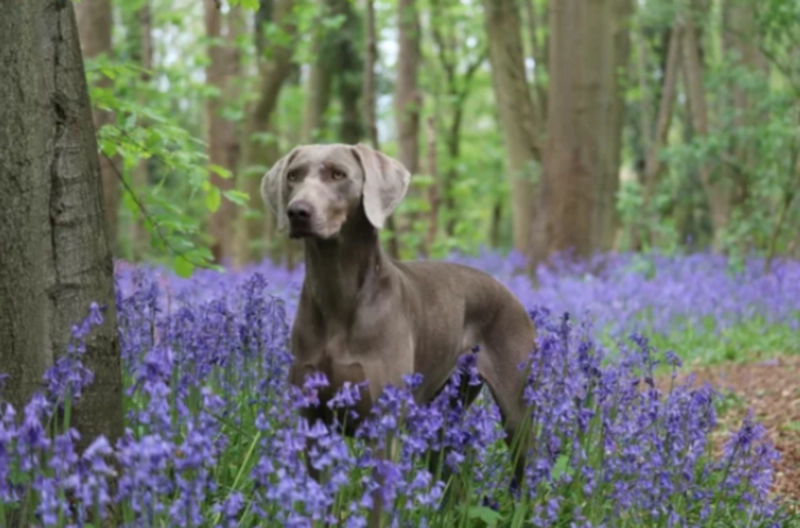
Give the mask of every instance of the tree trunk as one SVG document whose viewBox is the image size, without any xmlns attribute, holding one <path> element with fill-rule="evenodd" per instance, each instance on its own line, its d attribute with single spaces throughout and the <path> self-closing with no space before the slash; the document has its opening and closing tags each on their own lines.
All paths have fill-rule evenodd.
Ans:
<svg viewBox="0 0 800 528">
<path fill-rule="evenodd" d="M 332 81 L 331 73 L 318 57 L 310 67 L 306 88 L 306 102 L 302 134 L 303 140 L 309 143 L 315 142 L 324 135 L 325 117 L 330 101 L 330 96 Z"/>
<path fill-rule="evenodd" d="M 664 65 L 663 83 L 660 93 L 660 99 L 657 109 L 655 129 L 653 130 L 650 118 L 651 101 L 648 96 L 646 50 L 643 34 L 639 33 L 637 41 L 639 64 L 639 73 L 641 97 L 642 137 L 645 154 L 643 177 L 643 208 L 646 214 L 641 220 L 648 225 L 638 224 L 634 230 L 633 247 L 640 250 L 646 237 L 651 245 L 654 235 L 649 224 L 658 221 L 649 215 L 652 201 L 662 168 L 662 164 L 659 155 L 667 140 L 667 136 L 672 119 L 673 107 L 680 65 L 682 34 L 680 24 L 676 21 L 670 31 L 667 56 Z"/>
<path fill-rule="evenodd" d="M 427 172 L 433 181 L 428 189 L 428 201 L 430 205 L 428 228 L 425 244 L 425 254 L 429 256 L 436 237 L 438 230 L 438 221 L 440 200 L 436 183 L 438 179 L 438 170 L 437 151 L 436 132 L 434 119 L 430 116 L 426 122 L 427 158 Z"/>
<path fill-rule="evenodd" d="M 341 39 L 337 48 L 337 66 L 338 96 L 342 106 L 342 117 L 339 132 L 339 136 L 342 142 L 349 144 L 354 144 L 362 140 L 364 136 L 364 123 L 361 102 L 363 83 L 364 61 L 362 56 L 363 48 L 359 43 L 363 25 L 351 2 L 347 0 L 340 0 L 340 11 L 345 17 L 343 31 L 339 32 Z"/>
<path fill-rule="evenodd" d="M 421 32 L 418 9 L 416 0 L 399 0 L 397 16 L 398 20 L 398 43 L 399 47 L 394 101 L 395 120 L 398 145 L 398 159 L 409 171 L 413 175 L 419 173 L 419 135 L 422 98 L 418 84 L 418 73 L 420 62 L 420 46 Z M 411 214 L 408 224 L 413 225 L 419 217 L 419 214 Z M 416 194 L 416 189 L 412 187 L 409 191 Z"/>
<path fill-rule="evenodd" d="M 340 0 L 324 0 L 321 12 L 318 17 L 313 38 L 314 58 L 310 66 L 306 87 L 306 101 L 304 118 L 301 136 L 304 142 L 312 143 L 323 137 L 325 130 L 325 118 L 330 102 L 334 71 L 338 50 L 331 30 L 322 24 L 322 19 L 339 14 Z"/>
<path fill-rule="evenodd" d="M 376 22 L 374 0 L 366 0 L 366 47 L 364 77 L 364 118 L 368 136 L 372 147 L 376 150 L 380 150 L 380 145 L 377 124 L 376 106 L 377 88 L 375 74 L 375 66 L 378 60 L 377 49 Z M 398 259 L 400 252 L 395 219 L 393 215 L 386 219 L 386 230 L 389 234 L 388 251 L 391 257 Z"/>
<path fill-rule="evenodd" d="M 695 25 L 690 16 L 685 16 L 684 21 L 683 54 L 686 91 L 691 113 L 692 128 L 696 136 L 705 137 L 709 134 L 708 112 L 703 79 L 703 65 L 700 57 L 699 42 Z M 699 168 L 699 174 L 709 205 L 713 230 L 713 245 L 714 249 L 720 249 L 723 235 L 730 216 L 731 196 L 731 190 L 728 182 L 721 178 L 713 182 L 711 168 L 708 162 L 703 162 Z"/>
<path fill-rule="evenodd" d="M 597 204 L 593 211 L 592 230 L 592 238 L 594 246 L 601 251 L 609 251 L 613 247 L 618 227 L 618 219 L 616 203 L 619 186 L 622 145 L 622 133 L 625 103 L 624 96 L 627 85 L 627 77 L 630 55 L 630 23 L 632 12 L 632 0 L 607 0 L 602 6 L 591 0 L 589 4 L 591 10 L 596 7 L 598 18 L 593 25 L 602 49 L 594 51 L 603 55 L 602 67 L 598 71 L 601 89 L 596 103 L 589 106 L 594 116 L 594 128 L 602 142 L 598 155 L 601 164 L 597 167 Z"/>
<path fill-rule="evenodd" d="M 769 63 L 758 48 L 758 34 L 755 5 L 742 0 L 731 0 L 723 3 L 722 8 L 723 23 L 722 38 L 723 49 L 727 59 L 737 66 L 748 70 L 749 75 L 760 74 L 766 79 L 769 73 Z M 741 170 L 732 172 L 730 162 L 724 163 L 722 168 L 724 180 L 736 183 L 732 206 L 744 204 L 749 193 L 749 183 L 746 177 L 738 176 L 744 173 L 752 172 L 751 165 L 755 160 L 755 148 L 752 142 L 738 142 L 734 140 L 729 152 L 729 157 Z M 736 115 L 734 122 L 737 129 L 751 128 L 764 118 L 752 112 L 754 101 L 738 81 L 731 85 L 731 102 Z"/>
<path fill-rule="evenodd" d="M 75 5 L 82 52 L 84 57 L 91 58 L 111 54 L 113 22 L 112 9 L 110 0 L 82 0 Z M 110 247 L 113 253 L 117 252 L 117 243 L 120 191 L 117 170 L 121 165 L 119 158 L 115 156 L 109 159 L 101 155 L 100 162 L 104 199 L 106 230 Z M 95 107 L 93 113 L 94 125 L 98 131 L 103 126 L 114 122 L 114 115 L 110 112 Z M 111 79 L 104 76 L 100 82 L 102 86 L 111 86 Z"/>
<path fill-rule="evenodd" d="M 518 251 L 530 256 L 533 243 L 533 225 L 536 214 L 535 203 L 538 188 L 537 181 L 541 161 L 540 138 L 541 124 L 538 120 L 526 80 L 519 14 L 514 0 L 483 0 L 495 99 L 505 142 L 512 189 L 513 246 Z"/>
<path fill-rule="evenodd" d="M 672 108 L 676 90 L 678 76 L 680 69 L 680 62 L 682 35 L 680 25 L 675 23 L 671 31 L 666 66 L 656 122 L 656 127 L 651 140 L 647 148 L 645 166 L 645 199 L 647 203 L 652 199 L 661 169 L 661 162 L 659 158 L 660 150 L 666 143 L 672 116 Z"/>
<path fill-rule="evenodd" d="M 544 122 L 546 118 L 547 98 L 547 90 L 543 80 L 547 67 L 548 47 L 546 38 L 544 47 L 540 45 L 538 35 L 542 22 L 547 20 L 548 8 L 547 3 L 541 15 L 537 12 L 534 0 L 525 0 L 524 4 L 526 21 L 527 23 L 532 57 L 535 65 L 532 84 L 534 89 L 532 94 L 537 115 L 540 116 L 539 122 Z"/>
<path fill-rule="evenodd" d="M 380 145 L 377 126 L 376 105 L 376 90 L 375 67 L 377 60 L 377 51 L 375 9 L 373 0 L 366 0 L 366 42 L 365 65 L 363 80 L 364 85 L 363 89 L 364 95 L 364 120 L 367 131 L 367 135 L 373 148 L 379 149 Z"/>
<path fill-rule="evenodd" d="M 92 301 L 105 307 L 104 322 L 88 336 L 84 363 L 96 375 L 75 409 L 72 422 L 80 431 L 83 446 L 102 433 L 112 442 L 123 432 L 120 356 L 116 320 L 112 257 L 105 234 L 104 205 L 97 145 L 72 2 L 29 0 L 22 2 L 7 2 L 0 23 L 0 100 L 5 101 L 0 107 L 0 188 L 0 364 L 10 375 L 2 395 L 19 409 L 40 385 L 44 371 L 67 348 L 72 326 L 85 317 Z"/>
<path fill-rule="evenodd" d="M 227 169 L 232 175 L 236 173 L 240 152 L 239 134 L 237 124 L 224 117 L 222 111 L 225 103 L 237 100 L 236 79 L 240 74 L 240 62 L 236 39 L 241 31 L 243 13 L 240 7 L 233 7 L 223 16 L 216 0 L 204 0 L 206 36 L 215 41 L 209 47 L 208 52 L 210 61 L 206 69 L 206 82 L 217 89 L 218 95 L 206 99 L 206 124 L 207 130 L 209 163 Z M 212 240 L 211 250 L 216 263 L 230 260 L 233 254 L 233 235 L 236 211 L 235 204 L 223 196 L 218 209 L 210 215 L 208 227 Z M 210 183 L 222 192 L 235 189 L 235 178 L 224 178 L 212 170 L 209 177 Z"/>
<path fill-rule="evenodd" d="M 460 157 L 461 126 L 463 121 L 463 103 L 456 99 L 456 103 L 453 107 L 453 113 L 446 139 L 446 143 L 449 165 L 444 181 L 444 187 L 445 203 L 449 216 L 445 226 L 445 232 L 448 237 L 454 236 L 457 217 L 456 214 L 456 207 L 453 189 L 454 189 L 458 178 L 458 171 L 456 166 L 456 162 Z"/>
<path fill-rule="evenodd" d="M 243 152 L 243 170 L 239 183 L 250 197 L 248 218 L 244 218 L 236 234 L 235 262 L 238 267 L 259 259 L 265 254 L 254 245 L 260 240 L 266 240 L 272 229 L 273 221 L 270 215 L 265 215 L 260 196 L 260 182 L 265 171 L 279 159 L 280 153 L 272 122 L 272 115 L 277 104 L 282 86 L 292 72 L 292 49 L 288 46 L 276 45 L 271 48 L 271 57 L 260 66 L 261 81 L 258 98 L 247 112 L 247 134 Z M 291 11 L 292 7 L 292 0 L 279 0 L 274 2 L 269 11 L 273 21 L 281 25 L 281 29 L 294 37 L 296 29 Z M 262 28 L 257 26 L 256 31 L 260 32 Z"/>
<path fill-rule="evenodd" d="M 412 175 L 417 173 L 419 168 L 419 139 L 421 96 L 418 85 L 418 73 L 420 61 L 420 31 L 419 14 L 415 0 L 399 0 L 398 19 L 398 32 L 399 48 L 395 97 L 395 110 L 398 141 L 399 160 L 410 171 Z"/>
<path fill-rule="evenodd" d="M 142 68 L 141 79 L 142 83 L 149 83 L 153 66 L 152 12 L 151 11 L 150 0 L 145 0 L 140 8 L 136 13 L 135 20 L 131 21 L 131 27 L 135 27 L 136 31 L 131 30 L 131 34 L 136 34 L 136 38 L 132 40 L 134 58 L 138 58 Z M 132 257 L 135 262 L 141 261 L 150 245 L 149 234 L 144 225 L 144 216 L 140 213 L 131 224 L 131 235 Z M 149 184 L 149 177 L 148 160 L 140 159 L 132 170 L 132 184 L 135 192 L 145 189 Z"/>
<path fill-rule="evenodd" d="M 618 182 L 622 112 L 619 72 L 627 63 L 628 40 L 626 24 L 630 6 L 629 0 L 565 0 L 551 5 L 550 44 L 550 81 L 543 197 L 546 218 L 544 256 L 557 252 L 572 251 L 575 256 L 588 258 L 596 249 L 608 249 L 614 237 L 615 197 Z"/>
</svg>

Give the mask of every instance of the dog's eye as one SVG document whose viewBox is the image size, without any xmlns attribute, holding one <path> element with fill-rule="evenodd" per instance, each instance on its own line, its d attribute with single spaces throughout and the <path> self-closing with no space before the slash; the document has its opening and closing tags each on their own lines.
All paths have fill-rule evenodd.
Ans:
<svg viewBox="0 0 800 528">
<path fill-rule="evenodd" d="M 299 176 L 299 171 L 295 170 L 291 171 L 287 174 L 287 180 L 291 182 L 293 182 L 297 180 Z"/>
<path fill-rule="evenodd" d="M 342 180 L 346 178 L 346 174 L 339 170 L 335 170 L 335 169 L 331 172 L 331 176 L 333 180 Z"/>
</svg>

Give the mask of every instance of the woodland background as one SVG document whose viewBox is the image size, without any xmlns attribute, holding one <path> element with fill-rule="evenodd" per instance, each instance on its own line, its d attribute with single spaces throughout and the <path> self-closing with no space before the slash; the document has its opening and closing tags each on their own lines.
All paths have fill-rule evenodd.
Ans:
<svg viewBox="0 0 800 528">
<path fill-rule="evenodd" d="M 333 476 L 322 485 L 310 480 L 299 453 L 314 431 L 294 412 L 312 400 L 288 386 L 289 330 L 303 276 L 302 246 L 278 232 L 258 193 L 261 177 L 274 162 L 300 142 L 365 142 L 400 160 L 413 174 L 410 190 L 381 236 L 393 256 L 452 259 L 486 271 L 505 284 L 531 312 L 539 330 L 536 379 L 529 380 L 538 432 L 526 503 L 505 484 L 511 470 L 489 396 L 456 417 L 447 397 L 413 412 L 439 420 L 403 430 L 405 420 L 376 420 L 399 428 L 380 435 L 418 434 L 396 469 L 394 514 L 417 525 L 446 526 L 553 524 L 640 526 L 686 524 L 709 526 L 765 525 L 800 512 L 800 360 L 800 2 L 793 0 L 147 0 L 0 0 L 0 525 L 62 526 L 114 518 L 154 526 L 197 525 L 256 526 L 266 517 L 289 526 L 306 514 L 321 522 L 330 512 L 358 527 L 366 517 L 364 493 L 383 462 L 350 454 L 364 448 L 328 430 L 329 450 L 316 453 Z M 423 469 L 414 449 L 455 447 L 466 461 L 447 483 Z M 682 365 L 715 385 L 696 389 L 678 379 Z M 439 502 L 445 485 L 465 492 L 466 501 Z"/>
<path fill-rule="evenodd" d="M 480 246 L 521 251 L 535 265 L 556 252 L 569 251 L 581 256 L 612 250 L 694 251 L 710 247 L 731 254 L 800 255 L 800 211 L 796 196 L 800 181 L 798 114 L 800 99 L 800 5 L 790 1 L 574 0 L 414 0 L 357 2 L 350 0 L 260 0 L 225 1 L 83 0 L 75 4 L 101 149 L 106 220 L 114 255 L 127 260 L 171 260 L 180 274 L 216 262 L 242 266 L 267 256 L 292 265 L 299 260 L 299 247 L 273 232 L 273 223 L 257 192 L 260 177 L 280 156 L 301 142 L 367 142 L 402 161 L 414 175 L 409 193 L 384 236 L 391 253 L 406 258 L 477 250 Z"/>
</svg>

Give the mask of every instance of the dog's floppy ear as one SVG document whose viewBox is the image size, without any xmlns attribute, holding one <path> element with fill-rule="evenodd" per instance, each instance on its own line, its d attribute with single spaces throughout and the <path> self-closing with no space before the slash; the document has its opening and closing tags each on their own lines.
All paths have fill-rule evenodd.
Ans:
<svg viewBox="0 0 800 528">
<path fill-rule="evenodd" d="M 270 170 L 266 172 L 262 178 L 260 189 L 263 201 L 277 218 L 277 227 L 279 232 L 285 231 L 287 222 L 285 209 L 286 179 L 285 173 L 288 165 L 298 150 L 298 146 L 289 153 L 275 163 Z"/>
<path fill-rule="evenodd" d="M 356 156 L 361 164 L 364 175 L 363 198 L 364 209 L 368 219 L 373 226 L 378 229 L 382 228 L 384 223 L 404 197 L 408 188 L 410 180 L 410 173 L 400 162 L 363 144 L 358 144 L 353 147 Z"/>
</svg>

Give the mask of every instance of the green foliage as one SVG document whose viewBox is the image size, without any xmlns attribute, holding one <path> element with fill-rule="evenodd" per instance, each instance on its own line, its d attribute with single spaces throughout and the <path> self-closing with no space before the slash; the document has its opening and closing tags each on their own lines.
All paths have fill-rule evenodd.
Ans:
<svg viewBox="0 0 800 528">
<path fill-rule="evenodd" d="M 688 13 L 702 31 L 703 73 L 708 108 L 709 134 L 702 137 L 694 131 L 682 79 L 679 83 L 668 143 L 659 154 L 665 167 L 648 207 L 636 183 L 622 186 L 618 207 L 626 229 L 626 243 L 634 232 L 649 232 L 649 243 L 669 251 L 679 247 L 701 248 L 714 242 L 717 248 L 737 257 L 754 251 L 770 257 L 790 251 L 800 225 L 800 211 L 796 189 L 800 186 L 799 143 L 797 131 L 800 126 L 800 70 L 797 66 L 795 42 L 800 38 L 797 3 L 777 1 L 754 4 L 737 0 L 725 3 L 714 2 L 711 11 L 694 4 Z M 649 109 L 642 110 L 640 87 L 628 91 L 630 125 L 637 128 L 643 110 L 656 116 L 670 31 L 684 4 L 667 0 L 647 0 L 638 13 L 638 27 L 645 40 L 648 66 L 646 84 L 650 96 Z M 725 227 L 719 233 L 713 230 L 706 193 L 700 179 L 701 168 L 709 169 L 712 182 L 719 185 L 730 197 L 731 210 Z M 751 8 L 752 34 L 737 33 L 721 23 L 726 11 L 738 8 Z M 746 61 L 725 43 L 735 36 L 758 55 Z M 631 153 L 643 171 L 644 143 L 637 134 L 627 133 L 628 140 L 635 148 Z"/>
<path fill-rule="evenodd" d="M 97 134 L 101 155 L 122 162 L 117 164 L 123 192 L 122 203 L 135 220 L 140 218 L 152 241 L 155 259 L 170 258 L 179 274 L 191 273 L 193 266 L 213 267 L 202 228 L 206 210 L 212 212 L 219 207 L 222 197 L 219 189 L 210 183 L 209 174 L 212 169 L 223 177 L 231 177 L 221 167 L 209 166 L 205 143 L 190 132 L 171 113 L 174 101 L 142 79 L 142 69 L 130 62 L 99 58 L 86 61 L 87 78 L 91 87 L 91 98 L 98 108 L 113 112 L 115 121 L 100 128 Z M 135 186 L 130 173 L 138 163 L 147 163 L 149 179 L 146 186 Z M 99 83 L 102 76 L 110 80 L 110 87 Z M 142 92 L 150 95 L 145 99 L 131 96 Z"/>
<path fill-rule="evenodd" d="M 774 255 L 798 250 L 796 233 L 800 227 L 800 171 L 796 162 L 800 148 L 800 72 L 795 43 L 800 41 L 800 7 L 794 2 L 769 0 L 754 6 L 755 42 L 768 65 L 768 73 L 745 66 L 723 47 L 722 2 L 688 3 L 675 0 L 647 0 L 636 4 L 636 21 L 631 27 L 645 42 L 644 91 L 632 73 L 628 75 L 622 164 L 641 174 L 646 143 L 641 130 L 641 111 L 649 111 L 652 122 L 658 107 L 669 33 L 678 15 L 689 14 L 701 31 L 710 132 L 705 138 L 694 133 L 681 79 L 666 144 L 659 154 L 664 168 L 651 200 L 645 200 L 640 182 L 623 181 L 617 201 L 623 250 L 636 242 L 634 235 L 646 234 L 638 248 L 673 252 L 704 247 L 714 241 L 718 248 L 736 256 L 752 251 Z M 115 25 L 114 59 L 87 60 L 94 104 L 114 112 L 117 120 L 98 132 L 102 153 L 121 159 L 122 196 L 120 257 L 134 256 L 128 231 L 133 223 L 141 220 L 154 245 L 144 258 L 174 263 L 177 254 L 199 267 L 209 265 L 204 219 L 228 200 L 243 208 L 242 220 L 266 215 L 259 200 L 246 194 L 239 177 L 264 174 L 266 164 L 239 167 L 233 173 L 207 163 L 204 100 L 223 96 L 205 82 L 203 71 L 208 62 L 202 3 L 151 1 L 157 70 L 146 81 L 139 67 L 141 35 L 138 14 L 145 2 L 137 0 L 114 5 L 124 23 Z M 510 198 L 504 141 L 498 125 L 481 0 L 419 0 L 422 62 L 418 77 L 421 97 L 420 168 L 396 216 L 402 257 L 412 258 L 422 253 L 437 258 L 455 250 L 471 253 L 486 245 L 509 250 L 512 239 Z M 243 73 L 235 82 L 238 97 L 220 99 L 222 116 L 235 123 L 244 145 L 249 107 L 258 97 L 261 81 L 259 67 L 284 46 L 292 51 L 293 72 L 281 91 L 266 139 L 276 139 L 281 153 L 300 143 L 308 97 L 306 82 L 310 64 L 322 65 L 331 76 L 330 100 L 322 127 L 313 133 L 314 141 L 342 142 L 345 129 L 362 129 L 364 32 L 363 5 L 352 0 L 292 2 L 289 22 L 273 20 L 275 2 L 251 0 L 221 1 L 222 13 L 240 6 L 248 22 L 236 39 Z M 396 155 L 394 92 L 397 69 L 397 3 L 380 0 L 375 2 L 378 34 L 377 97 L 380 144 L 385 153 Z M 548 0 L 518 4 L 525 54 L 530 59 L 536 47 L 545 55 L 549 30 L 547 18 Z M 699 168 L 708 166 L 715 181 L 725 181 L 734 197 L 730 218 L 723 232 L 714 233 Z M 534 99 L 547 94 L 547 64 L 526 65 Z M 237 190 L 221 191 L 210 183 L 209 173 L 237 180 Z M 249 243 L 282 254 L 284 241 L 269 236 Z M 427 120 L 433 123 L 437 165 L 429 167 Z M 429 242 L 431 195 L 438 195 L 436 236 Z M 137 185 L 131 174 L 138 163 L 146 163 L 149 179 L 146 186 Z M 743 108 L 733 103 L 734 92 L 744 94 L 750 103 Z M 538 180 L 543 167 L 538 166 L 525 173 Z M 528 4 L 539 19 L 533 25 L 528 18 Z M 637 69 L 637 48 L 633 46 L 631 68 Z M 264 34 L 255 39 L 254 17 Z M 95 83 L 103 75 L 112 80 L 108 86 Z M 257 54 L 255 40 L 263 44 Z"/>
</svg>

